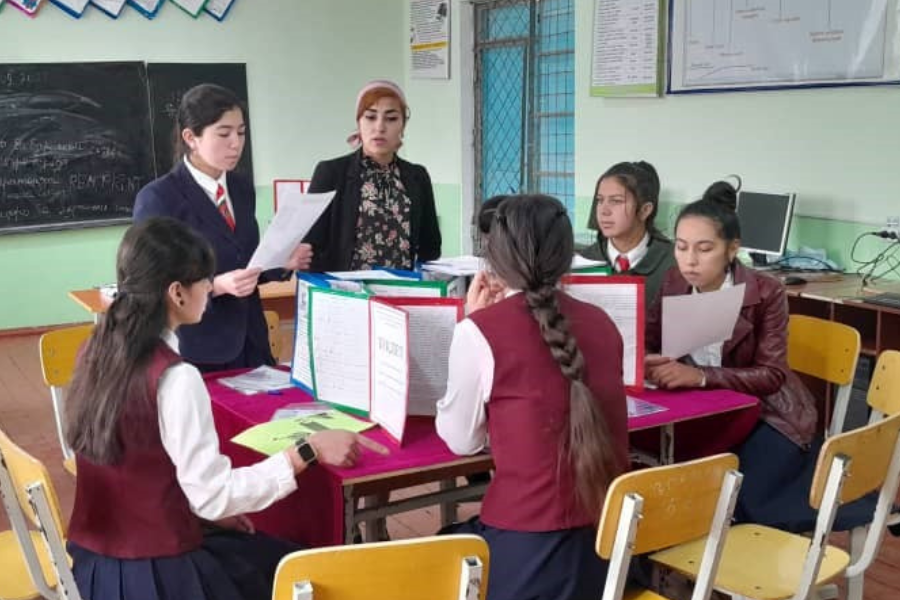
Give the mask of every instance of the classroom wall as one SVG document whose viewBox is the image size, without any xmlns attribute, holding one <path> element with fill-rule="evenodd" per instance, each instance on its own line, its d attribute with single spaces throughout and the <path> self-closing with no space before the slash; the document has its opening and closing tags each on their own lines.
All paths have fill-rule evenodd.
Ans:
<svg viewBox="0 0 900 600">
<path fill-rule="evenodd" d="M 188 62 L 246 62 L 247 68 L 255 178 L 258 185 L 259 221 L 263 227 L 271 214 L 271 179 L 310 176 L 316 161 L 350 151 L 344 140 L 354 125 L 354 102 L 360 84 L 378 76 L 403 81 L 403 1 L 374 3 L 370 0 L 240 0 L 222 24 L 207 16 L 194 20 L 167 2 L 156 19 L 150 22 L 128 7 L 115 22 L 92 7 L 77 21 L 48 4 L 33 21 L 9 7 L 0 14 L 0 62 L 46 62 L 112 60 Z M 123 230 L 122 226 L 71 231 L 0 236 L 0 261 L 4 282 L 0 302 L 0 330 L 86 320 L 87 314 L 66 297 L 67 291 L 114 280 L 114 253 Z"/>
</svg>

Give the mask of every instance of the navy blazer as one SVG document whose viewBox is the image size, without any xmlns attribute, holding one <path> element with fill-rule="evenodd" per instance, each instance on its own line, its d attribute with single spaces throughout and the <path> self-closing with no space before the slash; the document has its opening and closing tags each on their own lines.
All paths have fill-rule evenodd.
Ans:
<svg viewBox="0 0 900 600">
<path fill-rule="evenodd" d="M 227 173 L 227 186 L 234 212 L 236 229 L 232 232 L 214 204 L 200 185 L 196 182 L 183 162 L 179 162 L 169 173 L 151 182 L 138 192 L 133 211 L 135 223 L 153 217 L 163 216 L 172 217 L 189 225 L 209 242 L 216 255 L 216 275 L 245 267 L 259 243 L 259 232 L 255 214 L 255 190 L 245 179 L 234 173 Z M 264 355 L 268 353 L 268 334 L 258 290 L 243 298 L 225 294 L 211 298 L 200 324 L 179 326 L 180 354 L 190 362 L 212 364 L 226 363 L 236 358 L 243 349 L 248 338 Z"/>
<path fill-rule="evenodd" d="M 303 241 L 312 244 L 314 254 L 311 271 L 340 271 L 349 269 L 356 240 L 356 230 L 361 199 L 361 149 L 347 155 L 317 164 L 309 188 L 310 194 L 335 190 L 336 194 L 331 203 Z M 411 202 L 410 211 L 410 240 L 413 265 L 438 258 L 441 252 L 441 236 L 438 223 L 432 186 L 427 170 L 421 165 L 414 164 L 397 157 L 401 179 Z"/>
</svg>

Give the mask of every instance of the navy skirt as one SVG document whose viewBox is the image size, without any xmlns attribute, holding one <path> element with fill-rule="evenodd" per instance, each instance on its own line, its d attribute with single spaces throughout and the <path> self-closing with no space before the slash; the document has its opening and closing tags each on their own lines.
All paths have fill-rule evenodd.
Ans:
<svg viewBox="0 0 900 600">
<path fill-rule="evenodd" d="M 487 526 L 476 517 L 468 521 L 441 529 L 441 534 L 475 534 L 485 539 L 490 549 L 487 600 L 595 600 L 601 596 L 609 565 L 595 553 L 596 528 L 590 527 L 547 532 L 524 532 L 499 529 Z"/>
<path fill-rule="evenodd" d="M 809 506 L 809 495 L 818 456 L 823 441 L 820 437 L 808 448 L 801 448 L 768 424 L 760 423 L 739 450 L 740 469 L 744 477 L 735 513 L 736 521 L 761 524 L 793 532 L 805 532 L 814 530 L 817 512 Z M 877 498 L 877 494 L 871 494 L 858 500 L 839 507 L 833 527 L 833 531 L 844 531 L 869 523 L 872 519 Z"/>
<path fill-rule="evenodd" d="M 78 588 L 84 600 L 270 600 L 276 567 L 283 556 L 301 548 L 295 544 L 270 537 L 260 533 L 252 534 L 228 530 L 205 534 L 201 548 L 178 556 L 142 559 L 120 559 L 96 554 L 69 541 L 68 549 L 73 561 L 73 571 Z"/>
</svg>

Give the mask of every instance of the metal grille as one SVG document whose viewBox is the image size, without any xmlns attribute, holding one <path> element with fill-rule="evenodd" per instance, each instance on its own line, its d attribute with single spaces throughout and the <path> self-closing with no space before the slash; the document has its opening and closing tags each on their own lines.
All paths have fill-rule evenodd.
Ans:
<svg viewBox="0 0 900 600">
<path fill-rule="evenodd" d="M 555 196 L 565 203 L 570 213 L 574 213 L 574 0 L 488 0 L 475 3 L 475 198 L 478 205 L 492 195 L 527 192 L 540 192 Z"/>
</svg>

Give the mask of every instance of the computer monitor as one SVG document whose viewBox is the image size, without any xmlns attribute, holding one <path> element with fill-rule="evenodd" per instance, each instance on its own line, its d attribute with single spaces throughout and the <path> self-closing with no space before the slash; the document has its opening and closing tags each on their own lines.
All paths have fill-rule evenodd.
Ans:
<svg viewBox="0 0 900 600">
<path fill-rule="evenodd" d="M 766 255 L 781 256 L 785 252 L 795 199 L 795 193 L 778 194 L 739 191 L 737 201 L 737 215 L 740 223 L 742 248 L 748 251 L 755 265 L 766 264 Z"/>
</svg>

